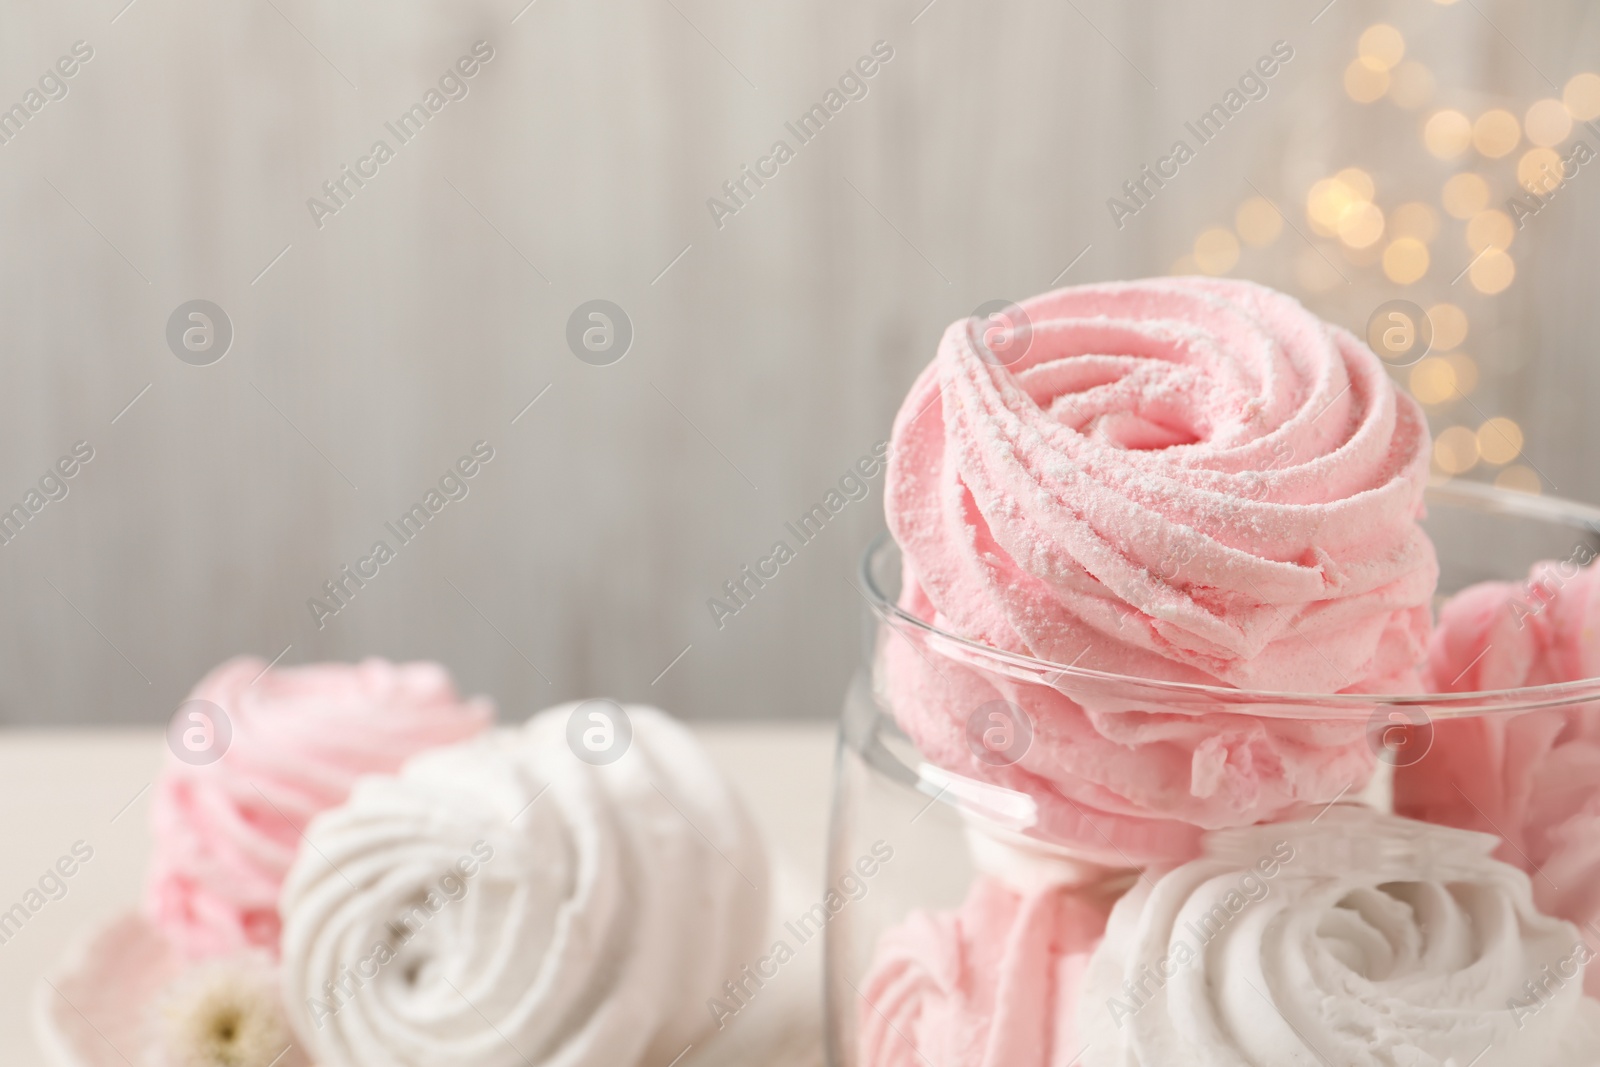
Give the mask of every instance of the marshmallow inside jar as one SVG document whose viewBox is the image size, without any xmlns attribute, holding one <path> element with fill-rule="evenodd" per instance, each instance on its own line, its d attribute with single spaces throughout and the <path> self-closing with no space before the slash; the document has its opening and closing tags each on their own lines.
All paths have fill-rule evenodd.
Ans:
<svg viewBox="0 0 1600 1067">
<path fill-rule="evenodd" d="M 1464 589 L 1443 604 L 1430 648 L 1428 683 L 1434 693 L 1469 693 L 1576 685 L 1583 692 L 1522 714 L 1461 717 L 1435 723 L 1426 757 L 1396 768 L 1395 807 L 1404 816 L 1503 836 L 1497 856 L 1532 875 L 1536 903 L 1547 913 L 1577 923 L 1592 950 L 1600 947 L 1600 704 L 1592 699 L 1600 669 L 1600 571 L 1592 563 L 1596 553 L 1583 539 L 1567 559 L 1537 562 L 1522 581 L 1488 581 Z M 1600 966 L 1587 970 L 1588 995 L 1600 997 Z"/>
<path fill-rule="evenodd" d="M 896 418 L 886 486 L 886 517 L 904 562 L 899 611 L 921 625 L 880 645 L 881 699 L 931 764 L 1029 796 L 1039 808 L 1033 833 L 1110 869 L 1178 861 L 1196 854 L 1203 832 L 1281 818 L 1362 787 L 1375 765 L 1360 711 L 1338 716 L 1271 695 L 1418 692 L 1439 566 L 1421 525 L 1430 443 L 1421 409 L 1395 389 L 1381 361 L 1354 336 L 1317 318 L 1289 297 L 1244 281 L 1174 278 L 1071 288 L 1024 301 L 1012 314 L 1024 323 L 1001 350 L 969 321 L 952 325 Z M 982 748 L 995 709 L 1027 735 L 1027 745 L 996 757 Z"/>
<path fill-rule="evenodd" d="M 615 1067 L 668 1061 L 705 1037 L 711 1021 L 703 1005 L 740 966 L 759 955 L 767 914 L 765 850 L 745 810 L 688 730 L 652 708 L 628 707 L 632 741 L 623 757 L 603 766 L 580 760 L 566 740 L 570 706 L 545 712 L 524 725 L 416 757 L 396 776 L 363 779 L 346 805 L 318 817 L 283 891 L 283 983 L 291 1021 L 320 1064 L 491 1067 L 520 1064 Z"/>
<path fill-rule="evenodd" d="M 1209 839 L 1205 855 L 1164 873 L 1152 873 L 1118 902 L 1086 970 L 1076 1016 L 1085 1067 L 1162 1067 L 1179 1062 L 1207 1065 L 1330 1063 L 1362 1067 L 1404 1063 L 1496 1067 L 1587 1067 L 1600 1057 L 1600 1003 L 1583 995 L 1583 975 L 1593 956 L 1577 926 L 1539 913 L 1527 874 L 1490 856 L 1500 842 L 1492 835 L 1447 829 L 1341 804 L 1316 819 L 1219 832 Z"/>
</svg>

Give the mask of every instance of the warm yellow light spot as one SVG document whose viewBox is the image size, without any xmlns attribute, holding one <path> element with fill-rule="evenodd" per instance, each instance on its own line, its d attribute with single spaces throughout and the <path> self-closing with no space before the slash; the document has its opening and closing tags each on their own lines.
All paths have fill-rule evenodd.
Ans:
<svg viewBox="0 0 1600 1067">
<path fill-rule="evenodd" d="M 1475 254 L 1487 248 L 1502 250 L 1509 248 L 1515 236 L 1516 226 L 1510 217 L 1496 208 L 1477 213 L 1467 224 L 1466 236 L 1468 245 Z"/>
<path fill-rule="evenodd" d="M 1270 244 L 1280 236 L 1283 226 L 1283 220 L 1276 208 L 1264 198 L 1252 197 L 1242 203 L 1236 211 L 1235 224 L 1240 238 L 1251 247 L 1263 247 Z"/>
<path fill-rule="evenodd" d="M 1409 386 L 1412 396 L 1421 403 L 1431 405 L 1440 404 L 1453 399 L 1458 395 L 1456 374 L 1448 360 L 1440 357 L 1427 357 L 1410 369 Z"/>
<path fill-rule="evenodd" d="M 1461 308 L 1451 303 L 1438 303 L 1427 309 L 1427 313 L 1432 329 L 1432 350 L 1442 352 L 1453 350 L 1463 343 L 1468 334 L 1469 326 L 1467 316 Z"/>
<path fill-rule="evenodd" d="M 1435 88 L 1435 79 L 1429 68 L 1419 62 L 1407 60 L 1391 71 L 1391 84 L 1388 96 L 1398 106 L 1408 109 L 1420 108 L 1432 99 Z"/>
<path fill-rule="evenodd" d="M 1306 204 L 1307 219 L 1317 232 L 1328 235 L 1336 229 L 1338 222 L 1347 206 L 1353 199 L 1342 185 L 1331 179 L 1320 179 L 1308 190 Z"/>
<path fill-rule="evenodd" d="M 1510 256 L 1503 251 L 1491 247 L 1482 253 L 1471 266 L 1468 277 L 1475 289 L 1486 295 L 1495 295 L 1505 290 L 1515 278 L 1515 266 Z"/>
<path fill-rule="evenodd" d="M 1239 242 L 1231 230 L 1214 226 L 1200 233 L 1194 242 L 1193 257 L 1202 274 L 1219 275 L 1227 273 L 1237 263 L 1240 253 Z"/>
<path fill-rule="evenodd" d="M 1563 102 L 1570 114 L 1579 121 L 1586 121 L 1600 117 L 1600 74 L 1585 72 L 1577 75 L 1568 81 L 1563 92 Z"/>
<path fill-rule="evenodd" d="M 1390 87 L 1391 78 L 1387 69 L 1376 65 L 1370 60 L 1359 58 L 1350 63 L 1344 74 L 1344 88 L 1351 99 L 1359 103 L 1371 103 L 1383 97 Z"/>
<path fill-rule="evenodd" d="M 1383 233 L 1383 213 L 1371 202 L 1375 192 L 1375 185 L 1370 175 L 1362 169 L 1352 167 L 1342 170 L 1330 178 L 1320 180 L 1312 186 L 1307 195 L 1307 218 L 1313 230 L 1323 236 L 1339 236 L 1349 249 L 1365 248 L 1374 243 Z"/>
<path fill-rule="evenodd" d="M 1453 352 L 1443 357 L 1449 363 L 1455 374 L 1457 392 L 1463 396 L 1470 395 L 1475 389 L 1479 380 L 1477 364 L 1470 356 L 1460 352 Z"/>
<path fill-rule="evenodd" d="M 1398 64 L 1405 55 L 1405 41 L 1400 32 L 1392 25 L 1378 23 L 1366 28 L 1358 42 L 1358 55 L 1377 69 L 1388 70 Z"/>
<path fill-rule="evenodd" d="M 1525 115 L 1524 126 L 1529 141 L 1535 145 L 1546 147 L 1557 145 L 1566 139 L 1571 132 L 1573 123 L 1571 115 L 1562 101 L 1551 98 L 1544 98 L 1531 105 Z"/>
<path fill-rule="evenodd" d="M 1357 167 L 1347 167 L 1335 174 L 1334 179 L 1344 185 L 1358 198 L 1364 200 L 1371 200 L 1376 196 L 1375 184 L 1369 173 Z"/>
<path fill-rule="evenodd" d="M 1426 244 L 1414 238 L 1403 236 L 1390 243 L 1384 251 L 1382 259 L 1384 274 L 1393 282 L 1404 285 L 1413 283 L 1426 275 L 1430 262 L 1430 257 Z"/>
<path fill-rule="evenodd" d="M 1497 466 L 1509 463 L 1520 455 L 1525 442 L 1522 428 L 1514 421 L 1504 416 L 1488 419 L 1477 431 L 1478 452 L 1486 462 Z"/>
<path fill-rule="evenodd" d="M 1434 113 L 1424 125 L 1424 142 L 1429 152 L 1437 158 L 1448 160 L 1460 156 L 1472 142 L 1473 130 L 1472 124 L 1462 112 L 1446 109 Z"/>
<path fill-rule="evenodd" d="M 1471 469 L 1479 460 L 1477 435 L 1471 430 L 1462 426 L 1454 426 L 1445 430 L 1436 437 L 1434 444 L 1434 460 L 1438 467 L 1449 474 L 1461 474 Z"/>
<path fill-rule="evenodd" d="M 1501 158 L 1515 149 L 1521 138 L 1521 129 L 1517 118 L 1507 110 L 1496 108 L 1482 113 L 1473 126 L 1473 144 L 1481 154 L 1489 158 Z"/>
<path fill-rule="evenodd" d="M 1350 247 L 1359 249 L 1371 246 L 1383 235 L 1385 222 L 1384 217 L 1380 209 L 1370 202 L 1362 202 L 1349 211 L 1341 221 L 1339 227 L 1339 235 L 1341 240 Z"/>
<path fill-rule="evenodd" d="M 1524 465 L 1514 465 L 1503 470 L 1496 476 L 1494 483 L 1497 488 L 1539 495 L 1542 491 L 1542 479 L 1537 472 Z"/>
<path fill-rule="evenodd" d="M 1398 205 L 1389 216 L 1389 232 L 1396 236 L 1412 237 L 1429 244 L 1437 236 L 1439 225 L 1438 214 L 1429 204 L 1413 201 Z"/>
<path fill-rule="evenodd" d="M 1478 173 L 1464 172 L 1453 176 L 1444 183 L 1441 201 L 1446 211 L 1455 218 L 1466 219 L 1485 209 L 1490 201 L 1490 191 L 1487 181 Z"/>
<path fill-rule="evenodd" d="M 1562 157 L 1552 148 L 1538 147 L 1529 150 L 1520 158 L 1517 168 L 1517 179 L 1522 188 L 1530 192 L 1541 195 L 1553 190 L 1562 183 Z"/>
<path fill-rule="evenodd" d="M 1313 229 L 1322 236 L 1334 236 L 1345 215 L 1363 200 L 1344 183 L 1335 178 L 1327 178 L 1314 183 L 1307 195 L 1307 218 Z"/>
</svg>

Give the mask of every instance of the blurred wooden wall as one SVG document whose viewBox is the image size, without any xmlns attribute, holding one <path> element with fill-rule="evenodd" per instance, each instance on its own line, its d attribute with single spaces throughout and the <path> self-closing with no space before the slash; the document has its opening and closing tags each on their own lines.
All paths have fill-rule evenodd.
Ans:
<svg viewBox="0 0 1600 1067">
<path fill-rule="evenodd" d="M 0 152 L 0 505 L 11 506 L 81 439 L 95 457 L 0 553 L 0 721 L 22 724 L 161 721 L 210 666 L 242 650 L 292 663 L 375 654 L 439 659 L 517 718 L 556 700 L 598 694 L 657 702 L 686 717 L 831 716 L 859 659 L 863 602 L 851 585 L 859 552 L 881 525 L 880 477 L 721 629 L 706 604 L 874 448 L 946 323 L 985 303 L 1073 282 L 1167 271 L 1206 224 L 1228 222 L 1253 181 L 1275 196 L 1365 140 L 1337 81 L 1368 21 L 1427 18 L 1464 78 L 1536 95 L 1542 82 L 1467 5 L 1338 3 L 1317 18 L 1317 3 L 1127 4 L 1115 0 L 771 4 L 696 0 L 517 0 L 455 4 L 353 0 L 67 0 L 51 5 L 0 3 L 0 104 L 19 99 L 79 39 L 95 54 Z M 1523 361 L 1489 376 L 1475 402 L 1523 418 L 1537 462 L 1566 494 L 1595 499 L 1592 261 L 1600 178 L 1585 174 L 1543 218 L 1495 328 Z M 1110 225 L 1105 201 L 1280 38 L 1297 56 L 1261 100 L 1122 231 Z M 478 40 L 494 58 L 320 228 L 305 202 L 357 159 Z M 1481 5 L 1536 63 L 1563 79 L 1597 36 L 1579 4 L 1542 6 L 1538 23 L 1505 3 Z M 223 306 L 236 332 L 230 353 L 211 367 L 181 363 L 163 338 L 170 312 L 194 297 Z M 564 339 L 573 309 L 599 297 L 623 307 L 635 333 L 627 357 L 608 367 L 580 362 Z M 409 545 L 385 531 L 480 440 L 495 456 Z M 881 40 L 894 54 L 809 144 L 785 130 Z M 320 629 L 306 603 L 381 538 L 397 555 Z M 796 153 L 720 227 L 706 202 L 783 137 Z M 1234 272 L 1295 289 L 1294 257 L 1247 254 Z M 1384 287 L 1308 296 L 1329 314 L 1355 320 Z M 1443 255 L 1428 283 L 1449 293 Z"/>
</svg>

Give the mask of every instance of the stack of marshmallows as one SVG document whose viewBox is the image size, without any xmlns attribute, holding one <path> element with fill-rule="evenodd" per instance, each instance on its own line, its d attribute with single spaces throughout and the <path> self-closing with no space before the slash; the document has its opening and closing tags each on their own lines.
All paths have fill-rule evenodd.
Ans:
<svg viewBox="0 0 1600 1067">
<path fill-rule="evenodd" d="M 1026 683 L 965 658 L 890 639 L 880 649 L 886 701 L 924 757 L 945 769 L 1028 795 L 1039 813 L 1034 831 L 1072 859 L 1055 879 L 984 864 L 959 910 L 917 912 L 880 938 L 857 1022 L 860 1067 L 1170 1067 L 1174 1065 L 1572 1065 L 1600 1063 L 1600 1002 L 1585 994 L 1583 974 L 1600 930 L 1600 708 L 1435 723 L 1434 752 L 1395 773 L 1393 813 L 1354 803 L 1377 763 L 1362 718 L 1269 715 L 1259 699 L 1206 713 L 1058 684 Z M 1462 592 L 1432 619 L 1439 565 L 1420 523 L 1431 448 L 1424 417 L 1365 344 L 1275 291 L 1236 280 L 1176 278 L 1062 289 L 1011 308 L 1000 345 L 973 319 L 951 326 L 895 421 L 886 494 L 887 520 L 903 554 L 902 609 L 941 631 L 1016 656 L 1136 678 L 1280 694 L 1389 694 L 1497 689 L 1600 676 L 1600 580 L 1542 564 L 1527 587 L 1545 591 L 1535 612 L 1511 610 L 1524 588 L 1492 583 Z M 1015 760 L 984 759 L 968 745 L 973 711 L 1003 700 L 1031 726 L 1031 745 Z"/>
<path fill-rule="evenodd" d="M 218 759 L 196 759 L 176 745 L 153 791 L 153 857 L 144 908 L 97 931 L 39 993 L 39 1033 L 57 1062 L 75 1067 L 308 1067 L 730 1067 L 748 1061 L 796 1063 L 791 1004 L 757 1028 L 754 1021 L 719 1031 L 705 1004 L 768 945 L 770 874 L 766 849 L 745 807 L 689 730 L 657 709 L 605 701 L 549 709 L 517 727 L 496 727 L 488 700 L 462 700 L 442 666 L 381 661 L 279 668 L 241 657 L 212 671 L 183 707 L 205 709 L 232 734 Z M 608 743 L 598 753 L 586 736 L 603 725 Z"/>
</svg>

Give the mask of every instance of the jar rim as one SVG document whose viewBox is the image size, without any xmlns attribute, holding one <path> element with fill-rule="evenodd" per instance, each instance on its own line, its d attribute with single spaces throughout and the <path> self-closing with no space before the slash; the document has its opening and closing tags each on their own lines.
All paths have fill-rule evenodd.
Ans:
<svg viewBox="0 0 1600 1067">
<path fill-rule="evenodd" d="M 1600 677 L 1528 687 L 1456 693 L 1314 693 L 1249 689 L 1143 677 L 1060 663 L 1021 653 L 1014 653 L 947 631 L 903 609 L 883 588 L 878 578 L 881 565 L 899 554 L 899 547 L 885 530 L 874 538 L 862 556 L 859 574 L 869 606 L 882 622 L 903 632 L 908 631 L 1002 673 L 1023 672 L 1049 684 L 1111 685 L 1168 702 L 1188 700 L 1209 704 L 1262 705 L 1241 710 L 1257 715 L 1287 714 L 1303 718 L 1308 710 L 1323 710 L 1332 717 L 1356 713 L 1366 716 L 1384 708 L 1424 710 L 1429 717 L 1462 717 L 1495 713 L 1516 713 L 1600 699 Z M 1564 499 L 1502 489 L 1482 483 L 1453 479 L 1429 485 L 1426 502 L 1465 508 L 1492 515 L 1543 522 L 1600 535 L 1600 508 Z"/>
</svg>

